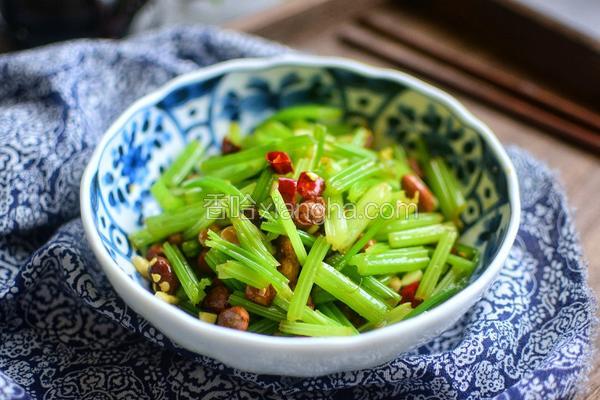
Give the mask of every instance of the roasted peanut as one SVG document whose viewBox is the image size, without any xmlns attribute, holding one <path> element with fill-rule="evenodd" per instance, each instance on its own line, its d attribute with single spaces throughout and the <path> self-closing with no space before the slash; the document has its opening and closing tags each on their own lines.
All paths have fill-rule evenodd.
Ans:
<svg viewBox="0 0 600 400">
<path fill-rule="evenodd" d="M 415 157 L 409 157 L 407 161 L 410 167 L 415 174 L 421 178 L 424 178 L 424 173 L 418 161 Z"/>
<path fill-rule="evenodd" d="M 437 200 L 436 198 L 429 189 L 419 177 L 411 174 L 408 174 L 403 176 L 401 181 L 403 189 L 409 197 L 414 197 L 417 192 L 419 193 L 419 201 L 418 206 L 419 210 L 425 212 L 429 212 L 435 210 L 437 206 Z"/>
<path fill-rule="evenodd" d="M 247 285 L 245 291 L 245 297 L 249 300 L 261 305 L 266 306 L 270 306 L 276 294 L 274 289 L 270 284 L 265 288 L 260 289 L 249 285 Z"/>
<path fill-rule="evenodd" d="M 250 318 L 248 313 L 245 308 L 239 306 L 235 306 L 230 308 L 226 309 L 219 313 L 217 321 L 218 325 L 230 328 L 239 330 L 246 331 L 248 327 Z"/>
<path fill-rule="evenodd" d="M 211 225 L 211 226 L 200 231 L 198 235 L 198 242 L 203 246 L 205 246 L 205 242 L 210 239 L 209 238 L 208 234 L 209 230 L 210 230 L 218 234 L 220 233 L 220 227 L 217 225 Z"/>
<path fill-rule="evenodd" d="M 173 245 L 177 245 L 177 246 L 182 244 L 184 240 L 183 234 L 179 233 L 175 233 L 177 234 L 170 235 L 168 238 L 168 242 Z"/>
<path fill-rule="evenodd" d="M 202 276 L 213 276 L 214 272 L 210 267 L 206 261 L 206 254 L 208 253 L 209 249 L 202 249 L 197 257 L 197 269 L 198 273 Z"/>
<path fill-rule="evenodd" d="M 179 286 L 179 282 L 168 260 L 161 256 L 157 256 L 155 261 L 150 265 L 149 275 L 152 282 L 158 290 L 170 294 L 175 293 Z"/>
<path fill-rule="evenodd" d="M 239 240 L 238 240 L 236 232 L 233 226 L 232 227 L 231 225 L 226 227 L 222 230 L 220 234 L 221 238 L 225 240 L 235 244 L 239 244 Z"/>
<path fill-rule="evenodd" d="M 160 256 L 164 257 L 164 252 L 161 244 L 157 243 L 149 247 L 146 253 L 146 257 L 149 261 L 158 256 Z"/>
<path fill-rule="evenodd" d="M 324 201 L 320 196 L 313 199 L 304 201 L 298 205 L 294 213 L 294 220 L 297 225 L 303 228 L 308 228 L 314 225 L 318 225 L 322 224 L 325 218 L 326 209 Z"/>
<path fill-rule="evenodd" d="M 300 267 L 299 262 L 294 251 L 290 240 L 285 236 L 281 236 L 278 240 L 278 260 L 280 263 L 278 270 L 292 283 L 296 282 L 299 272 Z"/>
<path fill-rule="evenodd" d="M 228 289 L 224 286 L 218 285 L 220 286 L 214 286 L 207 294 L 202 303 L 203 308 L 213 312 L 218 313 L 222 312 L 228 305 L 228 301 L 230 293 Z"/>
</svg>

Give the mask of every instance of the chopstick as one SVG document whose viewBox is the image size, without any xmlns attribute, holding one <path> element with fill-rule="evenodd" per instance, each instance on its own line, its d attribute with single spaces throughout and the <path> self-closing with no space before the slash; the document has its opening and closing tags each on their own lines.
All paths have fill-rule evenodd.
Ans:
<svg viewBox="0 0 600 400">
<path fill-rule="evenodd" d="M 397 23 L 393 16 L 384 14 L 370 14 L 360 20 L 364 25 L 397 41 L 421 52 L 431 57 L 476 77 L 486 81 L 527 100 L 536 103 L 551 112 L 560 114 L 565 118 L 584 125 L 600 133 L 600 115 L 568 99 L 547 90 L 529 81 L 520 78 L 499 68 L 492 68 L 479 60 L 471 54 L 458 51 L 450 47 L 445 46 L 438 41 L 418 31 L 407 28 L 403 25 Z"/>
<path fill-rule="evenodd" d="M 352 25 L 348 25 L 339 30 L 338 36 L 341 41 L 362 51 L 370 54 L 390 63 L 395 66 L 432 80 L 477 99 L 531 124 L 553 133 L 567 140 L 572 141 L 584 146 L 588 150 L 600 155 L 600 135 L 588 128 L 572 122 L 514 95 L 483 80 L 474 78 L 455 68 L 433 60 L 365 29 Z"/>
</svg>

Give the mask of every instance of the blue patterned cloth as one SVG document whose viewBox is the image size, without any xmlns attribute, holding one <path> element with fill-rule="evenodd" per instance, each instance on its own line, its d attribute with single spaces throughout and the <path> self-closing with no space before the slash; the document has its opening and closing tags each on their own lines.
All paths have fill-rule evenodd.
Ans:
<svg viewBox="0 0 600 400">
<path fill-rule="evenodd" d="M 285 50 L 279 46 L 233 33 L 203 28 L 188 28 L 158 32 L 120 42 L 81 41 L 0 57 L 0 399 L 192 399 L 209 398 L 372 399 L 392 398 L 453 399 L 504 398 L 561 399 L 574 397 L 588 373 L 596 324 L 594 298 L 586 283 L 586 269 L 562 189 L 547 168 L 519 149 L 509 150 L 520 177 L 524 215 L 518 237 L 498 280 L 456 326 L 425 346 L 377 368 L 308 379 L 257 375 L 233 370 L 213 360 L 184 352 L 126 306 L 112 289 L 86 243 L 78 211 L 79 180 L 86 162 L 105 129 L 131 102 L 175 76 L 228 58 L 272 55 Z"/>
</svg>

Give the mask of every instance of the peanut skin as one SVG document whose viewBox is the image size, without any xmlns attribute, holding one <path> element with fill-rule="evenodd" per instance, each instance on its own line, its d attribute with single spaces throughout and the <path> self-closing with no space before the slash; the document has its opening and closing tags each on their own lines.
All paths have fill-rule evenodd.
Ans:
<svg viewBox="0 0 600 400">
<path fill-rule="evenodd" d="M 421 212 L 431 212 L 437 208 L 437 200 L 436 198 L 425 184 L 417 175 L 407 174 L 402 177 L 401 185 L 403 189 L 409 197 L 414 197 L 417 192 L 419 193 L 419 202 L 418 207 Z"/>
<path fill-rule="evenodd" d="M 219 313 L 217 321 L 218 325 L 234 329 L 245 331 L 248 329 L 249 322 L 250 318 L 248 313 L 245 308 L 239 306 L 235 306 L 230 308 L 226 309 Z"/>
</svg>

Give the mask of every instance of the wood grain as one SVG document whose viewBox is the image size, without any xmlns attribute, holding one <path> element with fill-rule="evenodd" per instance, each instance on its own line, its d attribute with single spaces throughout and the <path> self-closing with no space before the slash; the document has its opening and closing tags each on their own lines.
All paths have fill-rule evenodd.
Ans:
<svg viewBox="0 0 600 400">
<path fill-rule="evenodd" d="M 446 64 L 441 64 L 424 55 L 408 50 L 403 46 L 382 36 L 378 36 L 371 31 L 355 25 L 342 28 L 339 34 L 340 38 L 348 44 L 357 47 L 363 52 L 370 53 L 386 61 L 392 65 L 423 76 L 435 82 L 469 95 L 477 99 L 525 121 L 555 134 L 566 140 L 571 140 L 600 155 L 600 135 L 594 131 L 564 119 L 535 105 L 480 79 L 467 75 L 462 71 Z"/>
<path fill-rule="evenodd" d="M 584 250 L 584 257 L 589 264 L 589 283 L 596 295 L 600 294 L 600 199 L 600 162 L 598 158 L 585 151 L 565 143 L 550 135 L 544 130 L 524 123 L 501 111 L 447 87 L 442 88 L 459 99 L 464 105 L 493 130 L 503 144 L 507 146 L 516 145 L 528 151 L 555 171 L 560 182 L 564 185 Z M 345 45 L 338 40 L 340 32 L 350 26 L 356 26 L 356 19 L 365 13 L 353 11 L 333 22 L 329 19 L 327 24 L 320 24 L 318 19 L 306 24 L 319 26 L 314 30 L 297 30 L 286 33 L 284 38 L 278 37 L 281 24 L 274 31 L 269 30 L 269 20 L 256 15 L 255 20 L 260 20 L 259 30 L 255 30 L 252 24 L 246 24 L 244 29 L 250 33 L 259 33 L 265 37 L 311 53 L 347 57 L 371 64 L 386 67 L 394 67 L 390 63 L 365 52 Z M 449 47 L 475 55 L 486 62 L 521 76 L 528 76 L 522 71 L 484 48 L 479 48 L 468 38 L 453 35 L 436 24 L 411 13 L 388 4 L 378 5 L 376 7 L 380 12 L 392 15 L 397 19 L 398 23 L 416 30 Z M 586 394 L 587 400 L 600 399 L 600 359 L 595 362 L 589 378 L 589 390 Z M 298 19 L 293 26 L 302 26 L 304 20 Z M 371 3 L 364 6 L 371 11 L 375 6 Z M 409 52 L 414 50 L 404 46 L 403 51 Z M 595 345 L 600 348 L 600 336 Z"/>
</svg>

